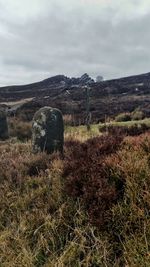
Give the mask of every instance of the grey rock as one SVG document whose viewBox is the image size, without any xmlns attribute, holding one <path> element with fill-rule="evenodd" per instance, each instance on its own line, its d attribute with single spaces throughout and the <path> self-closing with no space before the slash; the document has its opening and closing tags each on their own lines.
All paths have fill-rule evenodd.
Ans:
<svg viewBox="0 0 150 267">
<path fill-rule="evenodd" d="M 71 78 L 70 81 L 71 86 L 76 85 L 82 86 L 87 85 L 93 84 L 94 82 L 94 80 L 86 73 L 84 74 L 79 78 Z"/>
<path fill-rule="evenodd" d="M 49 154 L 53 153 L 54 151 L 58 151 L 62 154 L 63 154 L 64 134 L 64 130 L 63 119 L 61 111 L 57 109 L 49 107 L 46 106 L 38 110 L 35 114 L 33 118 L 32 129 L 32 142 L 33 152 L 36 153 L 45 151 Z"/>
<path fill-rule="evenodd" d="M 1 107 L 0 108 L 0 140 L 5 140 L 9 138 L 8 129 L 7 118 L 7 114 L 5 108 Z"/>
<path fill-rule="evenodd" d="M 99 75 L 96 77 L 96 82 L 99 83 L 103 81 L 103 76 Z"/>
<path fill-rule="evenodd" d="M 87 85 L 95 82 L 94 81 L 86 72 L 85 74 L 83 74 L 80 78 L 80 82 L 78 82 L 82 85 Z"/>
</svg>

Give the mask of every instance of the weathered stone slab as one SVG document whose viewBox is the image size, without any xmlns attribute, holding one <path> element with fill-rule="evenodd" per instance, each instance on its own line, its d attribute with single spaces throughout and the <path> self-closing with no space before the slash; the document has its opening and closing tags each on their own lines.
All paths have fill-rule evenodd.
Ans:
<svg viewBox="0 0 150 267">
<path fill-rule="evenodd" d="M 8 129 L 7 118 L 7 114 L 4 108 L 0 108 L 0 140 L 5 140 L 9 138 Z"/>
<path fill-rule="evenodd" d="M 63 154 L 64 134 L 64 130 L 63 119 L 61 111 L 57 109 L 49 107 L 43 107 L 36 112 L 33 118 L 32 131 L 32 142 L 33 152 L 36 153 L 45 151 L 49 154 L 53 153 L 54 151 L 58 151 Z"/>
</svg>

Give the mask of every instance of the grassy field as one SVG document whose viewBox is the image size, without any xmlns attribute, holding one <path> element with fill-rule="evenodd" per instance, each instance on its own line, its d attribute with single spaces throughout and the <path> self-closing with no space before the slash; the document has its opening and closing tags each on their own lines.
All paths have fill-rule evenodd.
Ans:
<svg viewBox="0 0 150 267">
<path fill-rule="evenodd" d="M 117 122 L 114 121 L 107 123 L 92 124 L 91 127 L 92 128 L 88 131 L 87 132 L 87 128 L 85 125 L 77 126 L 69 126 L 65 125 L 65 139 L 71 138 L 83 141 L 87 140 L 88 138 L 92 138 L 101 134 L 104 127 L 116 126 L 123 127 L 123 126 L 127 127 L 131 127 L 131 126 L 144 124 L 148 126 L 150 126 L 150 119 L 148 118 L 146 119 L 137 121 Z M 10 136 L 13 137 L 18 137 L 18 139 L 22 141 L 31 138 L 31 122 L 23 122 L 16 118 L 10 118 L 9 120 L 9 124 Z"/>
<path fill-rule="evenodd" d="M 143 123 L 149 126 L 150 126 L 150 118 L 145 118 L 147 119 L 139 120 L 134 120 L 130 121 L 120 122 L 113 121 L 109 123 L 106 123 L 106 125 L 122 126 L 132 126 L 136 124 L 142 124 Z M 101 124 L 102 126 L 105 124 Z"/>
<path fill-rule="evenodd" d="M 139 136 L 131 137 L 105 135 L 99 134 L 99 125 L 93 125 L 90 132 L 84 126 L 76 127 L 67 127 L 65 134 L 64 160 L 60 158 L 57 153 L 49 156 L 44 153 L 36 155 L 32 154 L 30 141 L 21 143 L 14 139 L 0 143 L 0 193 L 1 197 L 0 206 L 0 267 L 38 267 L 42 266 L 49 267 L 150 267 L 150 155 L 150 136 L 148 132 Z M 149 120 L 144 120 L 144 123 L 149 123 Z"/>
<path fill-rule="evenodd" d="M 146 124 L 146 125 L 150 126 L 150 118 L 146 118 L 146 119 L 135 121 L 118 122 L 112 121 L 108 123 L 104 123 L 94 124 L 91 125 L 91 129 L 88 131 L 87 132 L 87 127 L 83 125 L 74 127 L 76 126 L 70 127 L 72 126 L 66 126 L 65 129 L 65 134 L 66 138 L 70 137 L 74 138 L 79 139 L 82 141 L 86 140 L 86 139 L 94 137 L 100 134 L 101 132 L 101 128 L 103 128 L 105 126 L 109 127 L 110 126 L 123 126 L 121 127 L 125 126 L 130 127 L 136 125 Z"/>
<path fill-rule="evenodd" d="M 87 127 L 83 125 L 74 127 L 68 126 L 65 127 L 65 137 L 66 139 L 69 138 L 77 139 L 81 141 L 83 141 L 89 138 L 95 137 L 96 136 L 100 134 L 99 130 L 99 126 L 98 124 L 96 125 L 97 124 L 93 125 L 95 124 L 91 125 L 91 129 L 88 131 L 87 132 Z"/>
</svg>

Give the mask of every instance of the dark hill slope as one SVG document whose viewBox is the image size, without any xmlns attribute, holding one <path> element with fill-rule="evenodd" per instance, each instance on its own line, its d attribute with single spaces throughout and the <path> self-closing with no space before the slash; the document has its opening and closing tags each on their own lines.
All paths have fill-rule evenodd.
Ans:
<svg viewBox="0 0 150 267">
<path fill-rule="evenodd" d="M 32 118 L 34 112 L 40 107 L 44 105 L 48 105 L 60 108 L 64 114 L 71 114 L 74 118 L 76 123 L 80 123 L 84 121 L 85 117 L 85 85 L 89 85 L 91 89 L 90 92 L 90 107 L 93 121 L 96 122 L 100 120 L 104 120 L 105 116 L 110 116 L 112 117 L 121 112 L 133 111 L 134 109 L 139 108 L 144 111 L 146 116 L 150 116 L 150 73 L 105 81 L 96 84 L 87 74 L 85 74 L 79 78 L 71 78 L 61 75 L 56 76 L 37 83 L 20 86 L 9 86 L 0 88 L 0 102 L 3 102 L 21 100 L 27 98 L 34 98 L 29 102 L 22 105 L 17 109 L 16 114 L 22 115 L 28 119 Z"/>
</svg>

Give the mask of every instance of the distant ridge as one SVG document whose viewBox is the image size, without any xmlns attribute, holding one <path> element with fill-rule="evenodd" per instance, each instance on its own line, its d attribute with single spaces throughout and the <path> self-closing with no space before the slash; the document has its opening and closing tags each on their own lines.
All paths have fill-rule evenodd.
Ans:
<svg viewBox="0 0 150 267">
<path fill-rule="evenodd" d="M 115 79 L 98 82 L 96 82 L 86 73 L 78 78 L 69 78 L 63 75 L 57 75 L 35 83 L 24 85 L 8 86 L 0 88 L 0 103 L 8 103 L 8 107 L 10 102 L 21 101 L 21 104 L 14 105 L 11 109 L 15 110 L 16 114 L 23 114 L 28 120 L 32 119 L 34 112 L 40 107 L 47 105 L 60 108 L 64 115 L 70 115 L 74 117 L 75 122 L 82 123 L 85 118 L 85 109 L 86 111 L 85 102 L 86 97 L 85 94 L 85 86 L 90 86 L 90 108 L 93 122 L 103 121 L 107 117 L 113 117 L 117 114 L 123 112 L 130 112 L 138 108 L 144 112 L 146 116 L 150 116 L 150 73 L 148 73 Z M 29 99 L 28 103 L 23 102 L 24 99 Z"/>
<path fill-rule="evenodd" d="M 70 78 L 66 76 L 62 75 L 58 75 L 47 78 L 41 81 L 23 85 L 13 85 L 0 87 L 0 102 L 11 100 L 23 99 L 25 97 L 32 97 L 36 96 L 35 92 L 40 94 L 40 90 L 42 95 L 43 93 L 41 92 L 53 89 L 63 88 L 70 87 L 74 86 L 79 87 L 86 85 L 88 85 L 92 86 L 95 84 L 99 84 L 94 81 L 86 72 L 85 74 L 78 78 Z M 138 83 L 142 82 L 147 83 L 150 81 L 150 72 L 147 73 L 118 78 L 102 81 L 99 83 L 108 84 L 117 84 L 124 83 L 131 84 Z M 13 90 L 14 97 L 12 96 L 12 92 Z"/>
</svg>

